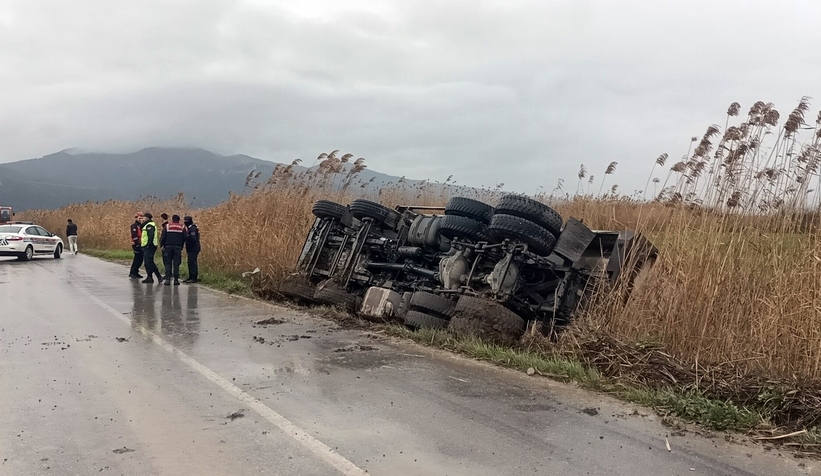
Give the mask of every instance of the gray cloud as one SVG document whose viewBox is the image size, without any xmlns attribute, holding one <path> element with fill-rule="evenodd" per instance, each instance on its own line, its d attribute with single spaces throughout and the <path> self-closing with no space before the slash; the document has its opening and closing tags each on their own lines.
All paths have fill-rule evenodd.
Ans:
<svg viewBox="0 0 821 476">
<path fill-rule="evenodd" d="M 745 111 L 756 100 L 773 101 L 785 117 L 803 95 L 817 96 L 821 74 L 820 33 L 812 22 L 821 17 L 821 3 L 806 1 L 775 5 L 762 2 L 539 1 L 295 2 L 196 0 L 169 2 L 151 0 L 129 4 L 107 0 L 60 2 L 7 0 L 0 5 L 0 129 L 0 162 L 35 157 L 69 147 L 122 152 L 148 146 L 199 146 L 220 153 L 244 153 L 285 163 L 298 157 L 310 164 L 319 152 L 339 149 L 364 157 L 371 168 L 388 173 L 441 180 L 452 174 L 459 183 L 491 186 L 504 181 L 505 188 L 534 193 L 541 186 L 550 191 L 561 177 L 572 193 L 580 163 L 599 179 L 610 160 L 620 162 L 615 176 L 607 180 L 625 192 L 643 188 L 652 160 L 663 151 L 675 158 L 686 152 L 690 136 L 701 135 L 709 124 L 722 122 L 729 102 L 740 101 Z"/>
</svg>

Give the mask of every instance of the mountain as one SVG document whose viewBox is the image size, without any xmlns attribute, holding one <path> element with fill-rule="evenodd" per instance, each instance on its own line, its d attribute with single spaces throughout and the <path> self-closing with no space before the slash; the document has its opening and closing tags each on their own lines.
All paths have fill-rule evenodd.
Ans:
<svg viewBox="0 0 821 476">
<path fill-rule="evenodd" d="M 245 189 L 246 179 L 251 171 L 259 172 L 258 182 L 265 182 L 278 164 L 245 155 L 222 156 L 202 149 L 162 148 L 153 147 L 126 154 L 96 153 L 79 153 L 66 150 L 38 158 L 0 164 L 0 205 L 13 207 L 16 211 L 57 208 L 73 203 L 114 199 L 121 200 L 134 200 L 147 196 L 171 198 L 182 192 L 192 205 L 198 207 L 212 206 L 228 198 L 229 192 L 240 193 Z M 349 189 L 359 193 L 376 194 L 381 187 L 399 182 L 400 178 L 365 169 L 358 174 Z M 440 192 L 444 184 L 429 184 L 425 190 L 429 193 Z M 415 180 L 402 180 L 407 188 L 419 187 L 424 182 Z M 341 186 L 342 177 L 353 165 L 348 163 L 333 184 Z M 295 172 L 306 172 L 306 167 L 295 167 Z"/>
<path fill-rule="evenodd" d="M 0 165 L 0 204 L 11 206 L 20 211 L 33 208 L 56 208 L 72 203 L 113 199 L 132 200 L 147 196 L 170 198 L 181 192 L 196 206 L 210 206 L 227 199 L 229 191 L 242 192 L 248 173 L 255 169 L 265 176 L 270 175 L 277 164 L 243 155 L 222 156 L 200 149 L 147 148 L 137 152 L 126 154 L 89 153 L 75 154 L 64 151 L 42 157 Z"/>
</svg>

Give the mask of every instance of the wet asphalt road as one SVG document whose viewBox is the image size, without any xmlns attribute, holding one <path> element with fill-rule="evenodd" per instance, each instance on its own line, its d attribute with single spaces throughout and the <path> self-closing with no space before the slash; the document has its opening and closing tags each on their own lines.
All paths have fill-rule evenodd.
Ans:
<svg viewBox="0 0 821 476">
<path fill-rule="evenodd" d="M 674 435 L 652 415 L 606 398 L 562 385 L 356 330 L 341 330 L 333 323 L 292 310 L 228 296 L 197 286 L 150 286 L 126 279 L 126 267 L 79 255 L 24 263 L 0 258 L 0 475 L 223 475 L 266 474 L 301 475 L 369 474 L 380 475 L 763 475 L 818 474 L 816 461 L 785 456 L 754 446 L 691 435 Z M 254 323 L 272 318 L 282 322 L 264 325 Z"/>
</svg>

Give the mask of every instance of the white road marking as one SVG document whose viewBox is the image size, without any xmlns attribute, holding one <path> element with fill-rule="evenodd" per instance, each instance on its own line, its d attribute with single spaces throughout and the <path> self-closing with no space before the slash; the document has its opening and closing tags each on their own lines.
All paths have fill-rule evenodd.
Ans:
<svg viewBox="0 0 821 476">
<path fill-rule="evenodd" d="M 142 334 L 192 368 L 197 372 L 258 413 L 278 428 L 286 435 L 291 437 L 321 459 L 345 475 L 352 475 L 363 476 L 369 474 L 335 451 L 300 428 L 284 417 L 207 367 L 172 345 L 156 334 L 140 326 L 138 328 Z M 123 322 L 130 325 L 130 320 L 121 313 L 84 289 L 76 288 L 93 302 L 109 312 Z"/>
</svg>

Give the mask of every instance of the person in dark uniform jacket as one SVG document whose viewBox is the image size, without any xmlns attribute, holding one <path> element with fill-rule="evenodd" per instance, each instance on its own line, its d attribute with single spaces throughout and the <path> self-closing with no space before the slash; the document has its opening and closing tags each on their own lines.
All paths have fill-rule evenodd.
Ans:
<svg viewBox="0 0 821 476">
<path fill-rule="evenodd" d="M 130 270 L 129 278 L 134 279 L 143 279 L 139 272 L 144 260 L 141 244 L 142 225 L 141 220 L 143 216 L 141 212 L 138 212 L 135 216 L 135 220 L 130 227 L 131 242 L 134 255 Z"/>
<path fill-rule="evenodd" d="M 198 255 L 201 251 L 199 227 L 193 222 L 192 216 L 186 216 L 182 219 L 186 227 L 188 234 L 185 244 L 185 248 L 187 254 L 188 278 L 183 282 L 188 283 L 198 283 Z"/>
<path fill-rule="evenodd" d="M 161 213 L 160 217 L 162 218 L 161 227 L 161 231 L 160 238 L 164 235 L 166 231 L 168 223 L 168 217 L 167 213 Z M 161 251 L 162 261 L 166 269 L 168 269 L 168 257 L 166 256 L 166 252 L 165 248 L 161 244 Z"/>
<path fill-rule="evenodd" d="M 161 242 L 166 260 L 165 269 L 165 285 L 171 285 L 172 269 L 173 271 L 174 285 L 179 285 L 179 268 L 181 263 L 182 249 L 186 242 L 188 237 L 188 232 L 186 228 L 180 221 L 179 215 L 174 214 L 172 218 L 171 222 L 167 224 L 165 231 L 162 235 Z"/>
</svg>

